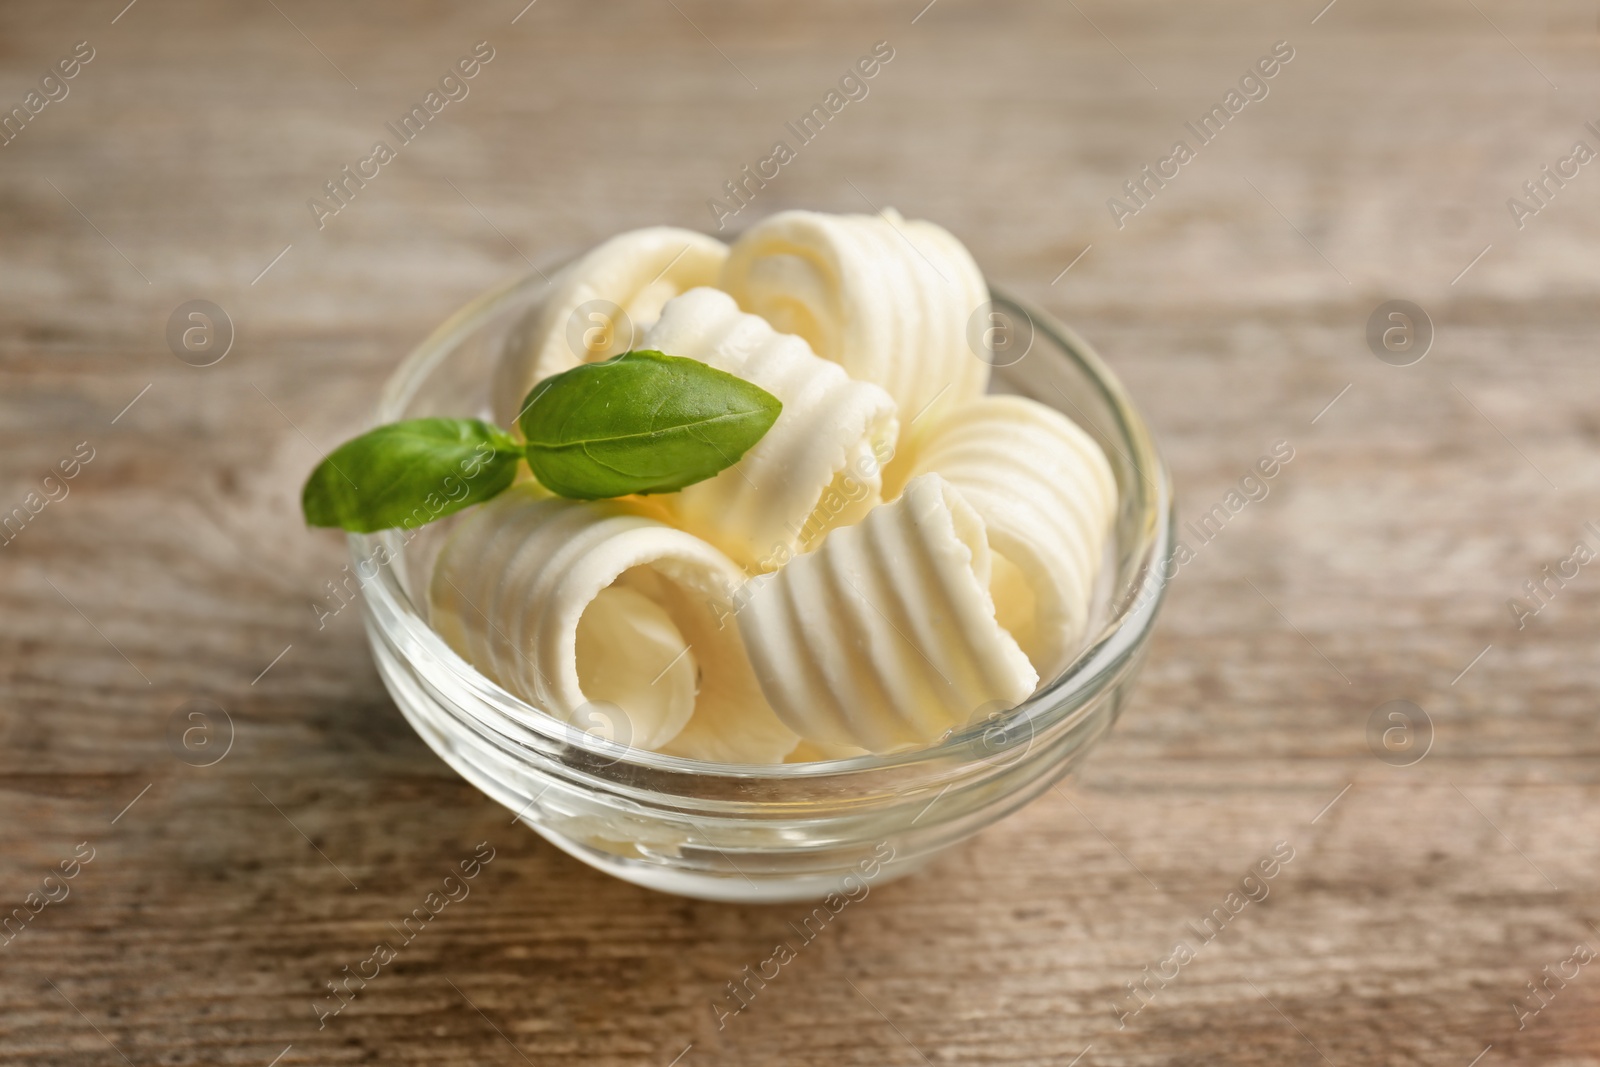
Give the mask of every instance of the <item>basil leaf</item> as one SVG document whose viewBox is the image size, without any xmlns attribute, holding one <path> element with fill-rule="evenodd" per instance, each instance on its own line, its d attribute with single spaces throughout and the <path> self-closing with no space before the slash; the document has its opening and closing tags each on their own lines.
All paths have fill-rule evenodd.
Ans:
<svg viewBox="0 0 1600 1067">
<path fill-rule="evenodd" d="M 302 492 L 302 507 L 307 524 L 365 533 L 400 526 L 413 528 L 497 495 L 512 484 L 522 449 L 504 431 L 476 419 L 421 418 L 381 426 L 339 446 L 313 471 Z"/>
<path fill-rule="evenodd" d="M 559 495 L 583 499 L 670 492 L 707 479 L 735 463 L 771 428 L 783 406 L 778 399 L 756 385 L 692 359 L 650 351 L 631 351 L 605 361 L 586 364 L 543 380 L 528 395 L 518 423 L 526 439 L 525 456 L 538 481 Z"/>
</svg>

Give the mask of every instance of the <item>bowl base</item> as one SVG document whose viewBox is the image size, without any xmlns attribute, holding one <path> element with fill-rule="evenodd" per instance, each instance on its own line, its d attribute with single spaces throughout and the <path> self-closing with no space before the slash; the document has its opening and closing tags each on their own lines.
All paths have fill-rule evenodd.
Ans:
<svg viewBox="0 0 1600 1067">
<path fill-rule="evenodd" d="M 739 875 L 730 876 L 676 869 L 618 856 L 575 841 L 523 817 L 520 821 L 557 849 L 601 872 L 649 890 L 700 900 L 731 903 L 768 904 L 822 901 L 832 893 L 844 897 L 859 892 L 865 880 L 875 887 L 914 873 L 938 852 L 923 854 L 910 859 L 889 861 L 868 881 L 854 867 L 834 874 L 747 877 Z"/>
</svg>

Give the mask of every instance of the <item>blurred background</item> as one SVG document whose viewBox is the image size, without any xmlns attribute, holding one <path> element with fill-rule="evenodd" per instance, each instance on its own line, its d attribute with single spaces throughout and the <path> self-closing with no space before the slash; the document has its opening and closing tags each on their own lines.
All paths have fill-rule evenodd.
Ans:
<svg viewBox="0 0 1600 1067">
<path fill-rule="evenodd" d="M 439 4 L 96 2 L 0 5 L 0 994 L 0 1059 L 17 1064 L 1189 1064 L 1580 1064 L 1600 1062 L 1596 622 L 1600 615 L 1600 378 L 1595 368 L 1600 24 L 1594 4 L 1513 0 L 719 4 L 701 0 Z M 1185 524 L 1223 503 L 1231 517 L 1177 573 L 1136 699 L 1082 774 L 911 879 L 871 889 L 730 1019 L 716 1011 L 809 909 L 718 905 L 671 898 L 612 881 L 555 852 L 434 758 L 392 707 L 371 664 L 357 610 L 318 617 L 345 560 L 342 538 L 302 527 L 297 490 L 321 453 L 357 431 L 397 360 L 455 308 L 501 279 L 558 264 L 614 232 L 657 223 L 728 232 L 788 206 L 852 213 L 885 206 L 942 223 L 965 242 L 992 280 L 1058 314 L 1098 347 L 1141 404 L 1175 472 Z M 334 1016 L 331 990 L 454 866 L 490 851 L 473 888 Z M 1172 951 L 1267 858 L 1282 868 L 1191 961 Z M 788 129 L 873 51 L 890 57 L 805 144 Z M 465 56 L 479 67 L 408 142 L 389 131 Z M 783 140 L 795 156 L 741 207 L 724 187 Z M 1239 510 L 1225 503 L 1263 456 L 1289 457 Z M 360 184 L 347 181 L 381 139 L 396 151 Z"/>
</svg>

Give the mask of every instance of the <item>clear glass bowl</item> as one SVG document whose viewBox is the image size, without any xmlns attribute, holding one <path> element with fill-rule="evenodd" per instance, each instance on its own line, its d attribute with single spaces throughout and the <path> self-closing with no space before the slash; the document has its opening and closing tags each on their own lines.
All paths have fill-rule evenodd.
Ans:
<svg viewBox="0 0 1600 1067">
<path fill-rule="evenodd" d="M 1164 592 L 1174 522 L 1170 477 L 1147 428 L 1115 377 L 1081 338 L 1043 312 L 994 292 L 995 323 L 1010 331 L 990 389 L 1026 395 L 1063 410 L 1099 440 L 1116 474 L 1121 503 L 1107 551 L 1094 625 L 1077 661 L 1021 706 L 955 732 L 929 747 L 899 754 L 772 766 L 713 764 L 623 748 L 552 718 L 493 683 L 456 654 L 427 624 L 426 588 L 434 558 L 451 521 L 348 538 L 364 589 L 364 616 L 378 669 L 399 708 L 423 739 L 454 769 L 557 847 L 599 870 L 652 889 L 710 900 L 765 902 L 819 899 L 899 876 L 1024 805 L 1069 773 L 1113 724 L 1130 692 Z M 405 360 L 381 393 L 375 423 L 432 415 L 489 417 L 489 384 L 502 341 L 546 290 L 541 276 L 531 275 L 482 295 L 445 322 Z"/>
</svg>

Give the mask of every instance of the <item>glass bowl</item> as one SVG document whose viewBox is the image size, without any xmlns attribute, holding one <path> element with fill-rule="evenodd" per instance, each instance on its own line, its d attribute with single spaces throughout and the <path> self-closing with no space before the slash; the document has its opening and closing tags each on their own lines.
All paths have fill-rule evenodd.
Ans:
<svg viewBox="0 0 1600 1067">
<path fill-rule="evenodd" d="M 449 648 L 427 623 L 426 582 L 451 519 L 419 528 L 349 536 L 349 547 L 364 590 L 364 619 L 378 669 L 399 708 L 422 738 L 455 770 L 555 846 L 601 871 L 651 889 L 709 900 L 763 902 L 823 899 L 902 875 L 1024 805 L 1069 773 L 1113 725 L 1132 686 L 1166 586 L 1174 523 L 1170 477 L 1145 423 L 1100 358 L 1071 330 L 1021 301 L 993 291 L 990 326 L 999 332 L 991 390 L 1026 395 L 1064 411 L 1099 441 L 1115 473 L 1120 498 L 1089 636 L 1075 662 L 1022 705 L 952 732 L 929 747 L 897 754 L 779 765 L 716 764 L 625 748 L 546 715 L 488 679 Z M 375 423 L 426 416 L 490 417 L 489 388 L 501 344 L 547 288 L 541 276 L 531 274 L 486 293 L 448 319 L 406 359 L 383 389 Z"/>
</svg>

